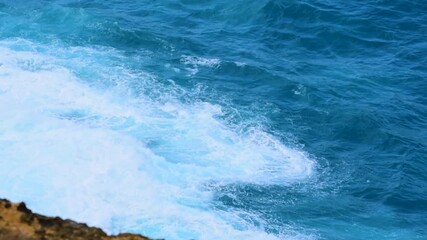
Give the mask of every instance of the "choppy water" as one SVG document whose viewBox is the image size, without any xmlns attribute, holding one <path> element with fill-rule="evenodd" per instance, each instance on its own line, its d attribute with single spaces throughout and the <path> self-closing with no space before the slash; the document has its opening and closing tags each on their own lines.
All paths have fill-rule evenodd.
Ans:
<svg viewBox="0 0 427 240">
<path fill-rule="evenodd" d="M 45 214 L 70 218 L 103 228 L 110 233 L 129 231 L 169 239 L 427 239 L 427 1 L 319 1 L 315 0 L 203 1 L 186 0 L 164 1 L 80 1 L 72 0 L 42 1 L 2 0 L 0 6 L 0 196 L 27 203 L 32 209 Z"/>
</svg>

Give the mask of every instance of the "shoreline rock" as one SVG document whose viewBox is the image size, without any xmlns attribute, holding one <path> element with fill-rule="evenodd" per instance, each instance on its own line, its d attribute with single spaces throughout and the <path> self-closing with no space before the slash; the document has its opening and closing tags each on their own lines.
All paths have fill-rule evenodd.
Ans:
<svg viewBox="0 0 427 240">
<path fill-rule="evenodd" d="M 0 240 L 73 240 L 151 240 L 144 236 L 136 234 L 124 233 L 118 235 L 112 236 L 107 235 L 101 228 L 91 227 L 83 223 L 79 223 L 68 219 L 62 219 L 58 217 L 49 217 L 34 213 L 26 207 L 25 203 L 13 203 L 6 199 L 0 199 Z"/>
</svg>

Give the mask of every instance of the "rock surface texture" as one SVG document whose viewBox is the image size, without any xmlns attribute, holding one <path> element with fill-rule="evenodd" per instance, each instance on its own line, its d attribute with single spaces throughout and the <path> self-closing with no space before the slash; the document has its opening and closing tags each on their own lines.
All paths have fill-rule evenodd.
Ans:
<svg viewBox="0 0 427 240">
<path fill-rule="evenodd" d="M 48 217 L 37 214 L 28 209 L 24 203 L 13 203 L 4 199 L 0 199 L 0 240 L 149 240 L 149 238 L 140 235 L 132 234 L 120 234 L 116 236 L 108 236 L 105 232 L 98 228 L 90 227 L 85 224 L 75 222 L 71 220 L 64 220 L 58 217 Z"/>
</svg>

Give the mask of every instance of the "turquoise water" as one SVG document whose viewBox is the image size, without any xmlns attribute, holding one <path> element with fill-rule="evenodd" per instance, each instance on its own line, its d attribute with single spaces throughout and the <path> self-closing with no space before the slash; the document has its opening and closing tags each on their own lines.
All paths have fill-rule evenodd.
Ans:
<svg viewBox="0 0 427 240">
<path fill-rule="evenodd" d="M 423 1 L 360 1 L 353 3 L 335 0 L 267 1 L 178 0 L 174 1 L 82 1 L 72 0 L 42 1 L 0 1 L 0 196 L 17 201 L 26 201 L 31 208 L 44 214 L 70 218 L 103 228 L 110 233 L 129 231 L 167 239 L 427 239 L 427 41 L 427 4 Z"/>
</svg>

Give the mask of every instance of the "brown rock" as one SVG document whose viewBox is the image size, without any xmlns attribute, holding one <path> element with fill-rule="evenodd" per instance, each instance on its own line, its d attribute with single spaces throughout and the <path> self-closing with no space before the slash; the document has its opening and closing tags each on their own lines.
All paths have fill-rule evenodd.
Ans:
<svg viewBox="0 0 427 240">
<path fill-rule="evenodd" d="M 90 227 L 85 224 L 79 223 L 68 219 L 64 220 L 58 217 L 48 217 L 34 213 L 23 203 L 12 203 L 5 199 L 0 199 L 0 240 L 90 240 L 148 240 L 150 239 L 141 235 L 125 233 L 114 236 L 108 236 L 105 232 L 98 228 L 94 227 Z"/>
</svg>

